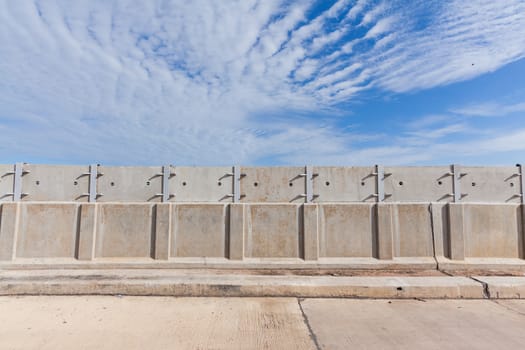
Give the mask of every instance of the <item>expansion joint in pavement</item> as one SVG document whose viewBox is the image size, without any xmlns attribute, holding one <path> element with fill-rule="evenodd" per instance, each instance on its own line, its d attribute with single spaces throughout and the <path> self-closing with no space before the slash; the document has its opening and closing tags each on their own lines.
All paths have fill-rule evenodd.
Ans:
<svg viewBox="0 0 525 350">
<path fill-rule="evenodd" d="M 319 343 L 317 337 L 312 328 L 308 319 L 308 317 L 304 311 L 304 310 L 301 303 L 301 301 L 305 299 L 300 298 L 296 298 L 300 310 L 302 314 L 304 324 L 305 324 L 309 332 L 309 335 L 315 346 L 316 350 L 322 350 L 322 348 Z"/>
</svg>

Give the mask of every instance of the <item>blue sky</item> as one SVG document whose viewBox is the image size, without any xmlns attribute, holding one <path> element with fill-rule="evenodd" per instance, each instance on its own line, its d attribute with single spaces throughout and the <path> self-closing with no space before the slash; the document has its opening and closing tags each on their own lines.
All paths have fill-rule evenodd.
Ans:
<svg viewBox="0 0 525 350">
<path fill-rule="evenodd" d="M 158 165 L 168 163 L 182 165 L 298 165 L 302 164 L 339 165 L 513 164 L 525 161 L 525 0 L 429 0 L 425 1 L 379 0 L 320 1 L 248 0 L 195 1 L 83 0 L 0 0 L 0 163 L 24 162 L 66 164 Z"/>
</svg>

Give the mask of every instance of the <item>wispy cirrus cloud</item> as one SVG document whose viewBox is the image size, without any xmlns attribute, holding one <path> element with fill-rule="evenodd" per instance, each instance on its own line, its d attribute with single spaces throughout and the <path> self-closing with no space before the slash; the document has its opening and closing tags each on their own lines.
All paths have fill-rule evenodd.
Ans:
<svg viewBox="0 0 525 350">
<path fill-rule="evenodd" d="M 351 127 L 353 120 L 343 117 L 348 112 L 337 107 L 370 90 L 401 93 L 444 85 L 484 74 L 525 56 L 525 2 L 517 0 L 463 2 L 419 1 L 414 2 L 370 0 L 344 1 L 227 0 L 218 2 L 196 0 L 191 2 L 122 0 L 106 1 L 26 1 L 0 0 L 0 128 L 3 133 L 0 155 L 60 161 L 126 163 L 220 164 L 273 162 L 278 163 L 308 162 L 342 164 L 361 159 L 382 159 L 392 153 L 385 148 L 363 146 L 363 140 L 375 139 L 376 135 L 358 132 Z M 424 135 L 412 132 L 393 149 L 407 156 L 398 160 L 403 163 L 417 161 L 422 155 L 411 156 L 413 139 Z M 465 125 L 457 123 L 434 130 L 434 144 L 450 133 L 460 133 Z M 469 116 L 468 109 L 455 111 Z"/>
<path fill-rule="evenodd" d="M 483 103 L 470 105 L 455 109 L 452 109 L 452 113 L 453 112 L 460 115 L 469 116 L 490 117 L 494 117 L 505 116 L 511 114 L 520 112 L 525 113 L 525 102 L 512 103 L 508 103 L 504 104 L 495 102 Z"/>
</svg>

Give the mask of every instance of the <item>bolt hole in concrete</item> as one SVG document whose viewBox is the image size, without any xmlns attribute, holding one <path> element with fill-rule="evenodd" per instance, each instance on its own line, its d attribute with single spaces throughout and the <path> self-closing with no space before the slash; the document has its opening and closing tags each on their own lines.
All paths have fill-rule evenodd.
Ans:
<svg viewBox="0 0 525 350">
<path fill-rule="evenodd" d="M 398 287 L 396 288 L 398 291 L 402 291 L 404 289 L 402 287 Z"/>
<path fill-rule="evenodd" d="M 218 186 L 222 186 L 222 182 L 219 181 L 218 184 Z"/>
<path fill-rule="evenodd" d="M 75 186 L 79 184 L 78 183 L 77 181 L 73 181 L 75 182 L 73 183 Z"/>
<path fill-rule="evenodd" d="M 510 183 L 510 187 L 514 187 L 514 183 Z"/>
<path fill-rule="evenodd" d="M 365 186 L 365 182 L 361 182 L 361 186 Z"/>
<path fill-rule="evenodd" d="M 290 182 L 289 185 L 291 188 L 293 185 L 293 183 Z"/>
<path fill-rule="evenodd" d="M 115 184 L 116 183 L 112 182 L 111 181 L 110 186 L 115 186 Z"/>
<path fill-rule="evenodd" d="M 253 184 L 255 188 L 256 187 L 258 186 L 258 182 L 254 182 Z"/>
<path fill-rule="evenodd" d="M 185 186 L 188 184 L 186 182 L 182 182 L 182 185 Z"/>
<path fill-rule="evenodd" d="M 37 184 L 35 185 L 39 185 L 40 183 L 41 182 L 37 180 L 35 183 Z"/>
<path fill-rule="evenodd" d="M 476 183 L 474 182 L 472 182 L 472 187 L 475 187 L 476 185 Z"/>
<path fill-rule="evenodd" d="M 150 185 L 150 181 L 147 181 L 146 184 L 148 187 Z"/>
<path fill-rule="evenodd" d="M 444 183 L 442 181 L 438 181 L 438 185 L 442 186 L 441 185 Z"/>
<path fill-rule="evenodd" d="M 330 184 L 329 180 L 328 182 L 327 180 L 325 183 L 326 186 L 329 186 Z"/>
<path fill-rule="evenodd" d="M 401 180 L 399 183 L 399 186 L 403 186 L 404 184 L 403 180 L 402 182 Z"/>
</svg>

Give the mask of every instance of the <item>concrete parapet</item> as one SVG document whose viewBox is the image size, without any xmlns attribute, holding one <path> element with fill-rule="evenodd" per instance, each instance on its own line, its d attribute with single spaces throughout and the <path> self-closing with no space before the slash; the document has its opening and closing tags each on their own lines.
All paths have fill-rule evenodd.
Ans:
<svg viewBox="0 0 525 350">
<path fill-rule="evenodd" d="M 17 258 L 74 258 L 76 249 L 77 231 L 79 219 L 79 204 L 71 203 L 66 204 L 62 203 L 20 203 L 18 208 L 19 214 L 18 226 L 15 230 L 16 234 L 16 243 L 13 255 Z"/>
<path fill-rule="evenodd" d="M 416 203 L 408 204 L 394 204 L 386 203 L 377 205 L 377 257 L 382 260 L 392 261 L 392 264 L 408 264 L 412 269 L 415 266 L 427 266 L 427 268 L 435 266 L 432 229 L 432 217 L 429 208 L 429 204 Z"/>
<path fill-rule="evenodd" d="M 314 202 L 376 202 L 377 184 L 374 167 L 314 167 L 313 173 L 317 175 L 313 179 L 313 192 L 315 196 Z"/>
<path fill-rule="evenodd" d="M 435 249 L 443 249 L 444 257 L 437 255 L 440 266 L 446 269 L 463 268 L 485 268 L 496 269 L 504 266 L 523 268 L 525 264 L 524 258 L 523 205 L 513 204 L 448 204 L 448 226 L 443 228 L 443 245 Z"/>
<path fill-rule="evenodd" d="M 386 196 L 385 201 L 392 202 L 449 202 L 453 200 L 452 191 L 453 193 L 453 184 L 450 166 L 444 166 L 442 167 L 385 167 L 385 192 Z"/>
<path fill-rule="evenodd" d="M 261 202 L 284 203 L 295 202 L 299 203 L 304 202 L 305 186 L 305 177 L 300 175 L 305 172 L 304 167 L 276 167 L 272 168 L 266 167 L 242 167 L 241 171 L 243 175 L 241 179 L 241 191 L 242 195 L 241 202 Z"/>
<path fill-rule="evenodd" d="M 374 204 L 319 204 L 319 257 L 326 257 L 330 258 L 343 257 L 361 257 L 372 258 L 376 257 L 376 216 Z"/>
<path fill-rule="evenodd" d="M 14 165 L 0 165 L 0 202 L 16 201 L 125 202 L 174 202 L 191 203 L 195 202 L 224 203 L 240 202 L 245 203 L 304 203 L 393 202 L 422 202 L 521 203 L 523 199 L 523 183 L 522 167 L 463 167 L 459 166 L 405 167 L 322 167 L 316 166 L 294 167 L 187 167 L 170 165 L 147 167 L 132 167 L 93 165 L 66 166 L 18 163 Z"/>
<path fill-rule="evenodd" d="M 302 223 L 301 206 L 293 204 L 248 204 L 246 208 L 245 240 L 244 253 L 246 258 L 303 258 L 302 248 L 303 244 L 302 231 Z"/>
<path fill-rule="evenodd" d="M 19 209 L 20 203 L 4 203 L 0 205 L 0 261 L 8 261 L 13 260 L 19 221 Z"/>
<path fill-rule="evenodd" d="M 172 204 L 172 209 L 171 240 L 170 257 L 227 257 L 229 248 L 228 243 L 228 227 L 229 221 L 227 217 L 227 205 L 223 204 Z"/>
<path fill-rule="evenodd" d="M 147 265 L 172 267 L 183 266 L 205 266 L 267 268 L 374 268 L 409 269 L 436 268 L 437 262 L 442 269 L 461 269 L 479 267 L 525 269 L 523 231 L 524 207 L 518 204 L 442 203 L 172 203 L 119 203 L 23 202 L 0 204 L 0 267 L 37 265 L 59 263 L 85 267 L 118 264 L 138 266 Z"/>
<path fill-rule="evenodd" d="M 0 164 L 0 202 L 8 202 L 13 201 L 13 194 L 12 196 L 14 185 L 14 165 L 8 165 Z"/>
</svg>

